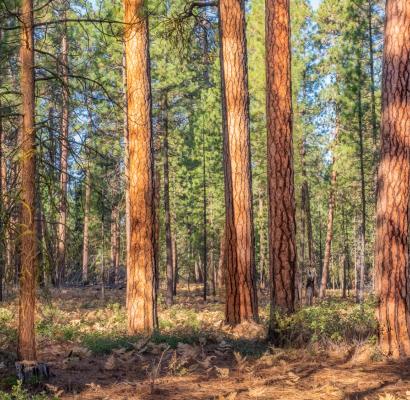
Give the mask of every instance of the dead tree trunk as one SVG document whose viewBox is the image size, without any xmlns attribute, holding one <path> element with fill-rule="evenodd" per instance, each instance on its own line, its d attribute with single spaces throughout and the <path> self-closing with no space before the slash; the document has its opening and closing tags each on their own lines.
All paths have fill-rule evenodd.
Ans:
<svg viewBox="0 0 410 400">
<path fill-rule="evenodd" d="M 410 356 L 410 340 L 409 279 L 409 264 L 408 259 L 409 243 L 408 234 L 409 228 L 408 213 L 410 190 L 409 186 L 410 172 L 410 137 L 409 133 L 410 119 L 410 45 L 410 2 L 406 0 L 386 0 L 385 39 L 383 62 L 382 103 L 381 152 L 378 176 L 377 218 L 375 253 L 376 279 L 376 290 L 379 300 L 377 315 L 379 323 L 379 341 L 382 352 L 396 358 Z"/>
<path fill-rule="evenodd" d="M 224 150 L 225 204 L 226 210 L 225 235 L 226 301 L 226 322 L 234 325 L 250 319 L 258 319 L 258 314 L 255 275 L 254 237 L 252 201 L 250 136 L 249 127 L 249 100 L 247 76 L 247 61 L 245 27 L 245 0 L 219 0 L 219 21 L 221 48 L 221 68 L 222 102 Z"/>
</svg>

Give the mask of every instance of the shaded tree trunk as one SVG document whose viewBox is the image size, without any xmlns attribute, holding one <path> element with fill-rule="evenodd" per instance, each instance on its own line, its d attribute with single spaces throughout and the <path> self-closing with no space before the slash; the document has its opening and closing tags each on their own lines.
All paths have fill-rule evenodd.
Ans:
<svg viewBox="0 0 410 400">
<path fill-rule="evenodd" d="M 87 167 L 85 179 L 85 188 L 84 211 L 83 236 L 83 244 L 82 267 L 82 280 L 83 284 L 87 284 L 88 282 L 89 252 L 89 233 L 90 211 L 91 187 L 91 175 L 88 167 Z"/>
<path fill-rule="evenodd" d="M 171 219 L 170 206 L 169 183 L 169 145 L 168 136 L 169 132 L 168 121 L 168 96 L 165 92 L 162 105 L 163 131 L 163 152 L 164 174 L 164 199 L 165 221 L 166 256 L 166 278 L 167 283 L 166 298 L 166 305 L 170 307 L 173 303 L 173 257 L 172 236 Z"/>
<path fill-rule="evenodd" d="M 35 333 L 35 299 L 37 256 L 35 217 L 35 199 L 36 195 L 35 180 L 36 165 L 35 154 L 35 128 L 34 109 L 35 105 L 34 78 L 34 51 L 33 6 L 32 0 L 22 0 L 20 19 L 22 25 L 20 54 L 22 109 L 23 113 L 21 139 L 21 201 L 23 205 L 21 209 L 21 263 L 19 305 L 18 346 L 17 352 L 19 360 L 36 361 Z"/>
<path fill-rule="evenodd" d="M 294 311 L 295 293 L 295 275 L 297 266 L 296 247 L 296 230 L 293 159 L 292 116 L 291 76 L 290 18 L 289 9 L 289 0 L 266 0 L 266 76 L 267 80 L 266 97 L 268 171 L 269 231 L 269 263 L 271 294 L 270 305 L 271 313 L 270 317 L 269 336 L 274 339 L 276 326 L 275 311 L 290 313 Z"/>
<path fill-rule="evenodd" d="M 56 281 L 57 285 L 61 285 L 64 279 L 66 259 L 66 234 L 67 212 L 67 194 L 68 172 L 68 147 L 69 111 L 68 71 L 68 53 L 67 26 L 63 23 L 63 31 L 61 41 L 60 72 L 63 86 L 62 89 L 62 108 L 61 131 L 60 154 L 60 192 L 59 217 L 59 221 L 57 233 L 57 277 Z M 64 19 L 66 14 L 64 10 L 63 17 Z"/>
<path fill-rule="evenodd" d="M 173 264 L 173 294 L 175 297 L 177 293 L 178 273 L 178 257 L 176 239 L 174 235 L 173 237 L 172 244 Z"/>
<path fill-rule="evenodd" d="M 377 315 L 379 323 L 379 341 L 382 352 L 396 358 L 410 356 L 410 313 L 408 255 L 409 248 L 408 235 L 409 228 L 408 213 L 410 190 L 409 186 L 410 172 L 410 137 L 409 133 L 410 119 L 410 45 L 410 2 L 406 0 L 386 0 L 385 41 L 383 59 L 381 153 L 378 176 L 377 218 L 375 253 L 376 279 L 376 290 L 379 300 Z"/>
<path fill-rule="evenodd" d="M 128 270 L 129 261 L 130 243 L 130 211 L 129 188 L 129 150 L 128 113 L 128 108 L 127 95 L 126 90 L 127 86 L 126 61 L 125 50 L 124 48 L 123 59 L 123 64 L 122 73 L 123 77 L 124 97 L 123 101 L 124 105 L 123 138 L 124 136 L 124 154 L 125 196 L 125 225 L 126 247 L 126 269 Z"/>
<path fill-rule="evenodd" d="M 111 262 L 111 266 L 114 272 L 114 284 L 118 286 L 119 274 L 119 245 L 120 247 L 119 238 L 119 211 L 118 206 L 114 205 L 111 211 L 111 249 L 110 254 Z"/>
<path fill-rule="evenodd" d="M 155 325 L 155 230 L 154 185 L 153 173 L 154 169 L 152 134 L 149 48 L 148 29 L 148 19 L 144 9 L 144 0 L 124 0 L 125 46 L 127 73 L 127 89 L 129 148 L 129 170 L 130 230 L 131 234 L 128 271 L 127 276 L 127 294 L 128 334 L 144 333 L 151 333 Z"/>
<path fill-rule="evenodd" d="M 339 121 L 337 116 L 336 119 L 336 123 L 334 139 L 334 146 L 332 163 L 332 167 L 328 207 L 327 230 L 325 245 L 325 249 L 322 272 L 321 277 L 321 283 L 319 293 L 319 297 L 323 299 L 326 295 L 326 289 L 328 280 L 329 270 L 331 255 L 331 249 L 333 237 L 334 212 L 335 204 L 335 196 L 337 177 L 337 173 L 335 163 L 336 162 L 335 149 L 338 140 L 339 130 Z"/>
<path fill-rule="evenodd" d="M 249 100 L 247 76 L 247 62 L 245 28 L 245 5 L 244 0 L 219 0 L 219 19 L 221 50 L 221 73 L 224 157 L 225 203 L 226 210 L 225 237 L 226 298 L 225 314 L 227 323 L 234 325 L 246 320 L 258 318 L 258 312 L 256 290 L 252 199 L 251 178 L 251 162 L 249 122 Z"/>
<path fill-rule="evenodd" d="M 360 57 L 360 53 L 359 55 L 357 66 L 358 82 L 358 98 L 357 102 L 358 122 L 359 144 L 360 181 L 361 197 L 361 217 L 359 231 L 360 250 L 359 259 L 359 286 L 356 295 L 356 301 L 361 303 L 363 301 L 365 277 L 365 268 L 366 236 L 366 197 L 365 190 L 364 157 L 364 142 L 363 121 L 362 98 L 361 86 L 362 78 L 362 71 Z"/>
</svg>

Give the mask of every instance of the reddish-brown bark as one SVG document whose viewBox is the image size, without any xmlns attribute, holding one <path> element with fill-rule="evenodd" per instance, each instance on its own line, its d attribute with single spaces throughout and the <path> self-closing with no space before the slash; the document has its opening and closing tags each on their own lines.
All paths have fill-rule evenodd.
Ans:
<svg viewBox="0 0 410 400">
<path fill-rule="evenodd" d="M 386 7 L 385 40 L 383 60 L 382 104 L 381 149 L 381 156 L 378 175 L 377 218 L 375 254 L 376 286 L 379 302 L 377 313 L 379 324 L 379 339 L 381 350 L 392 357 L 410 356 L 410 341 L 409 276 L 408 261 L 409 241 L 408 234 L 409 230 L 408 213 L 410 189 L 409 185 L 410 171 L 410 2 L 406 0 L 387 0 Z"/>
<path fill-rule="evenodd" d="M 266 95 L 268 176 L 269 224 L 269 264 L 271 284 L 271 329 L 274 329 L 274 311 L 287 312 L 294 312 L 295 290 L 296 254 L 296 239 L 294 182 L 293 159 L 291 77 L 290 19 L 289 12 L 289 0 L 266 0 L 266 74 L 267 80 Z"/>
<path fill-rule="evenodd" d="M 127 295 L 128 329 L 129 335 L 143 332 L 148 333 L 153 332 L 155 319 L 155 243 L 153 157 L 151 107 L 150 69 L 149 56 L 148 23 L 143 0 L 124 0 L 125 44 L 127 91 L 129 147 L 129 175 L 130 227 L 130 238 L 129 261 L 127 276 Z"/>
<path fill-rule="evenodd" d="M 225 193 L 226 216 L 225 235 L 226 305 L 226 321 L 230 324 L 238 324 L 245 320 L 258 318 L 255 276 L 253 215 L 252 206 L 250 137 L 249 130 L 249 98 L 247 76 L 247 60 L 245 30 L 245 4 L 243 0 L 219 0 L 220 37 L 221 43 L 221 70 L 223 114 L 224 158 Z"/>
<path fill-rule="evenodd" d="M 22 0 L 20 19 L 22 25 L 20 54 L 21 72 L 22 113 L 23 111 L 21 139 L 21 254 L 20 290 L 19 307 L 18 344 L 18 359 L 36 361 L 35 331 L 34 327 L 35 315 L 35 298 L 37 254 L 35 216 L 35 173 L 36 169 L 35 152 L 35 131 L 34 108 L 35 104 L 34 83 L 34 48 L 33 25 L 33 0 Z"/>
</svg>

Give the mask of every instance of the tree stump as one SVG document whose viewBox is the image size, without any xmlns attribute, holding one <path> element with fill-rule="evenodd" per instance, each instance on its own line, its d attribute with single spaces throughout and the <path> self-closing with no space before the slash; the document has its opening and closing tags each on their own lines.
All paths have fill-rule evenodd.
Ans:
<svg viewBox="0 0 410 400">
<path fill-rule="evenodd" d="M 35 381 L 39 381 L 47 379 L 50 377 L 50 371 L 48 365 L 45 363 L 41 363 L 33 361 L 19 361 L 15 362 L 16 372 L 18 379 L 22 381 L 23 383 L 27 383 Z"/>
</svg>

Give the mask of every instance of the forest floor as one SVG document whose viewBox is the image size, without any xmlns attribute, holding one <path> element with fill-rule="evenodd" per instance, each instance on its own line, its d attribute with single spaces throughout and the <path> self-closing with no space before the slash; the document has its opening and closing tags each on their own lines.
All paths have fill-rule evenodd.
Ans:
<svg viewBox="0 0 410 400">
<path fill-rule="evenodd" d="M 49 363 L 53 376 L 46 382 L 28 386 L 29 392 L 45 392 L 44 398 L 73 399 L 140 399 L 149 400 L 172 399 L 178 400 L 215 399 L 221 400 L 248 399 L 330 400 L 347 399 L 410 400 L 410 362 L 391 362 L 382 358 L 374 345 L 373 305 L 370 301 L 360 310 L 352 300 L 332 298 L 325 302 L 302 310 L 291 320 L 283 321 L 283 338 L 295 347 L 275 348 L 264 341 L 266 316 L 266 307 L 263 301 L 260 308 L 262 325 L 245 324 L 235 329 L 223 326 L 223 305 L 212 298 L 205 304 L 201 298 L 200 287 L 181 290 L 172 308 L 159 307 L 160 331 L 149 339 L 125 336 L 124 290 L 107 289 L 104 301 L 98 288 L 64 289 L 41 294 L 38 306 L 37 340 L 39 360 Z M 0 400 L 10 398 L 5 395 L 15 383 L 14 361 L 15 357 L 17 301 L 13 299 L 0 306 Z M 23 394 L 18 399 L 31 398 Z"/>
</svg>

